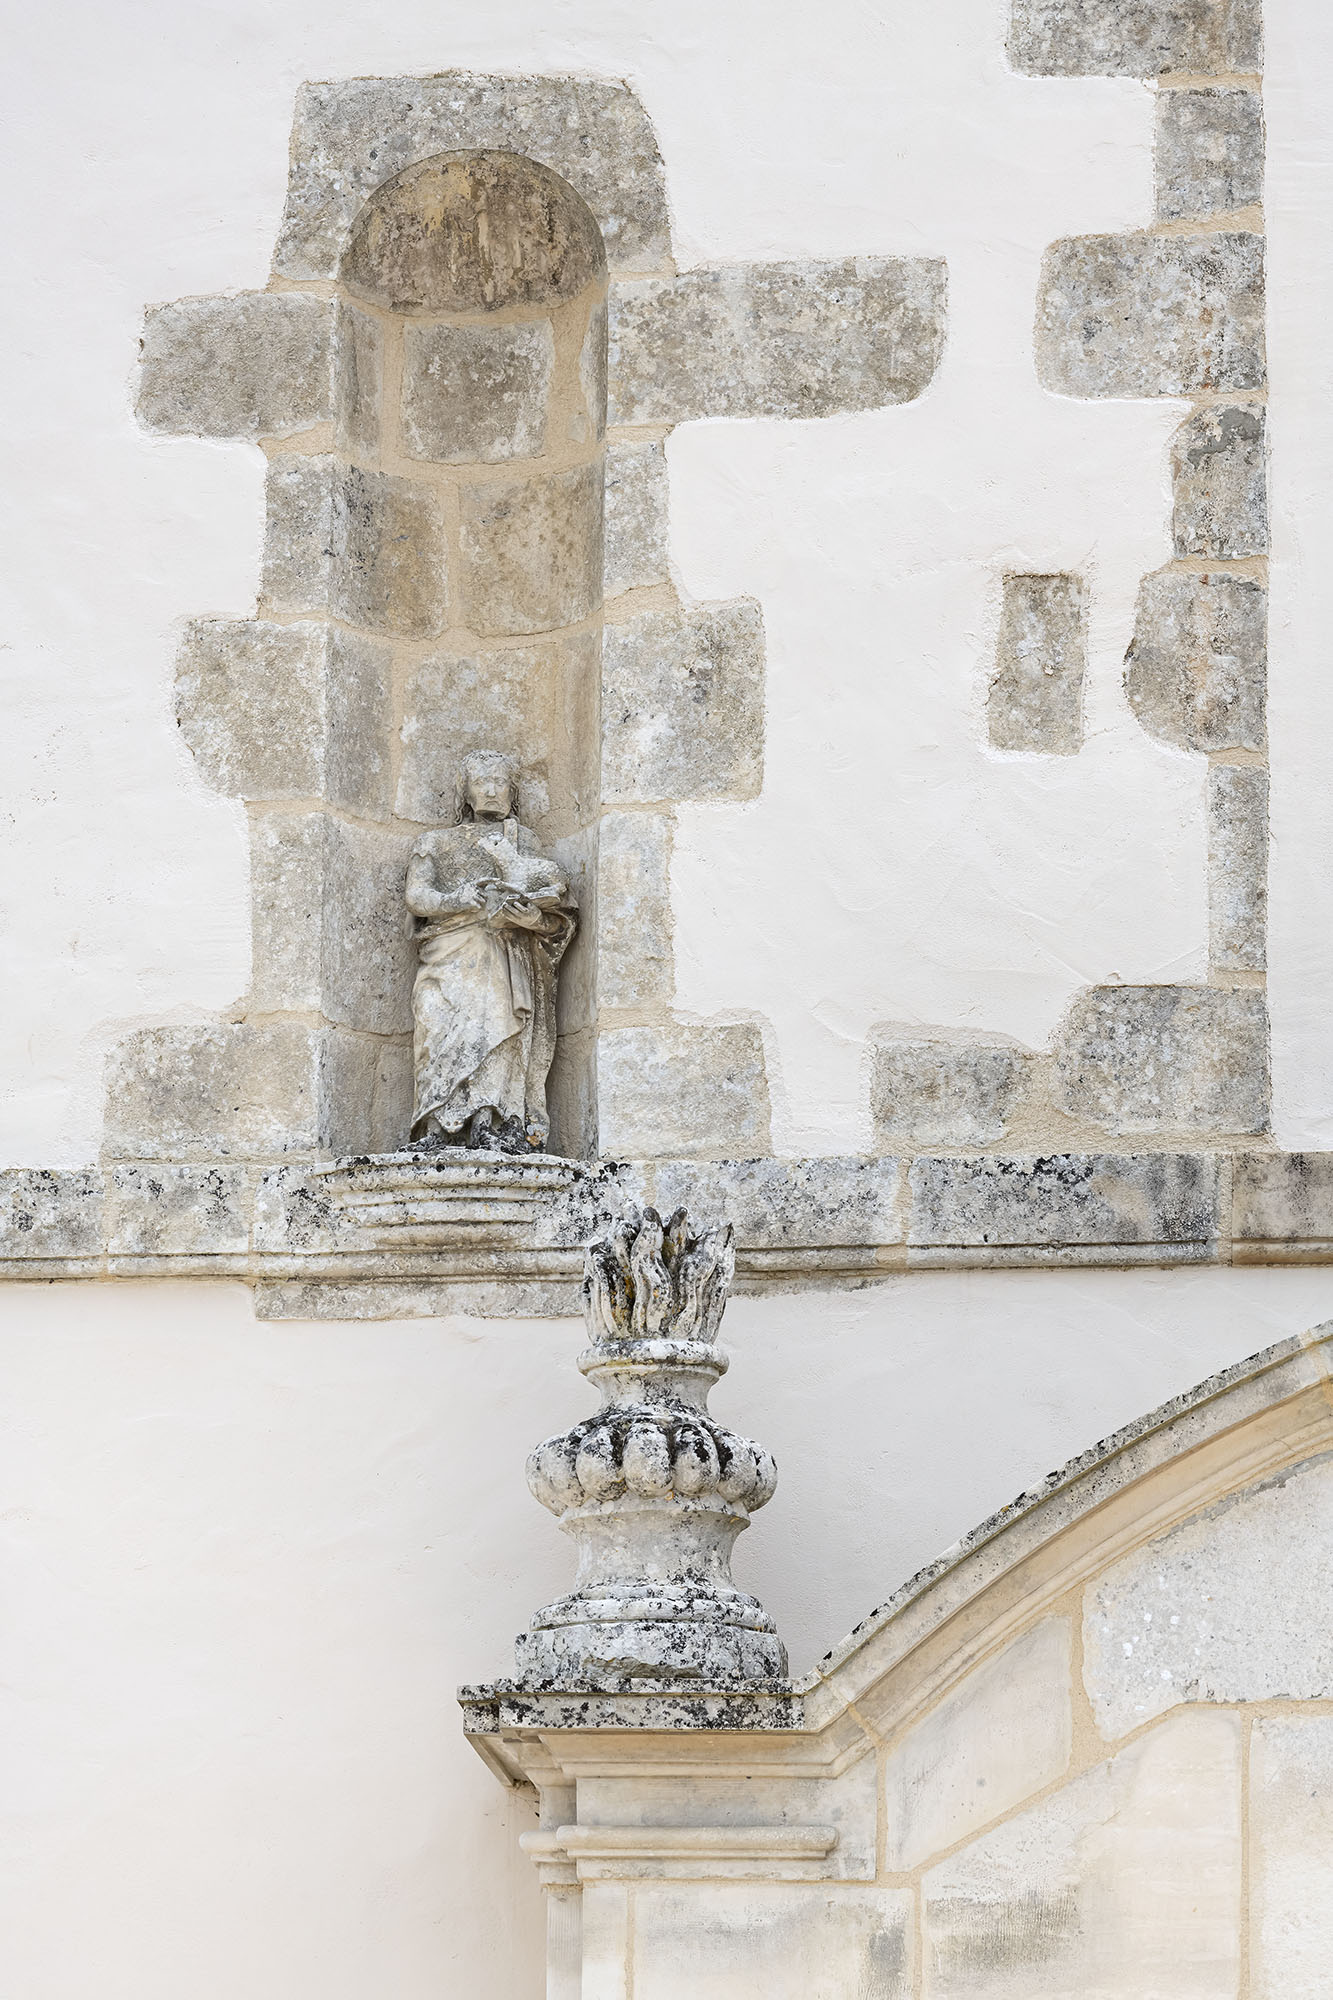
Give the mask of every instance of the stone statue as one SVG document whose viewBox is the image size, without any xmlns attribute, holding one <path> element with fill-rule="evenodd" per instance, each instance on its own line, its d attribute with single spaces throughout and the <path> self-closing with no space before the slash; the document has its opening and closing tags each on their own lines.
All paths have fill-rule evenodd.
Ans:
<svg viewBox="0 0 1333 2000">
<path fill-rule="evenodd" d="M 494 752 L 478 752 L 464 759 L 457 794 L 457 824 L 426 833 L 414 849 L 406 877 L 406 903 L 418 921 L 419 968 L 413 991 L 415 1092 L 412 1137 L 426 1143 L 518 1153 L 545 1149 L 549 1128 L 545 1086 L 556 1046 L 556 969 L 576 929 L 577 917 L 565 871 L 541 853 L 534 835 L 516 819 L 516 767 L 510 758 Z"/>
</svg>

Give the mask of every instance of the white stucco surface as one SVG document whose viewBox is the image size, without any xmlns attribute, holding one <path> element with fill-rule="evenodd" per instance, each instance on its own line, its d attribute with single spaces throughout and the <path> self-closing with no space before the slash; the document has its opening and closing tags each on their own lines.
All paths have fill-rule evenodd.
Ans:
<svg viewBox="0 0 1333 2000">
<path fill-rule="evenodd" d="M 75 0 L 13 18 L 1 87 L 15 155 L 7 214 L 4 703 L 0 1163 L 79 1164 L 97 1152 L 101 1054 L 126 1028 L 225 1009 L 250 977 L 243 813 L 206 793 L 170 718 L 171 657 L 185 617 L 249 615 L 258 584 L 263 462 L 251 447 L 148 439 L 133 425 L 129 386 L 145 303 L 265 283 L 284 190 L 293 93 L 304 79 L 462 67 L 625 76 L 657 123 L 681 261 L 904 251 L 946 256 L 953 296 L 945 366 L 918 405 L 851 420 L 687 426 L 671 440 L 673 562 L 692 595 L 760 597 L 769 641 L 767 789 L 754 806 L 686 810 L 674 869 L 681 1008 L 768 1019 L 778 1145 L 807 1151 L 866 1144 L 861 1039 L 872 1020 L 972 1026 L 1040 1045 L 1079 983 L 1200 976 L 1205 918 L 1201 766 L 1146 739 L 1119 693 L 1137 579 L 1168 556 L 1165 444 L 1179 405 L 1066 403 L 1037 389 L 1029 339 L 1039 252 L 1054 235 L 1131 227 L 1149 215 L 1151 103 L 1135 83 L 1014 78 L 1000 60 L 1003 0 L 892 4 L 594 0 L 299 5 L 296 0 Z M 538 1892 L 514 1837 L 526 1820 L 460 1740 L 453 1685 L 503 1668 L 514 1630 L 567 1576 L 566 1550 L 521 1481 L 527 1448 L 584 1410 L 573 1324 L 256 1325 L 239 1286 L 0 1287 L 5 1642 L 0 1987 L 27 2000 L 346 2000 L 537 1995 L 542 1984 Z M 801 1669 L 925 1560 L 1049 1467 L 1207 1373 L 1333 1313 L 1333 1272 L 1291 1270 L 919 1275 L 868 1293 L 734 1302 L 723 1334 L 736 1359 L 714 1407 L 777 1451 L 783 1483 L 737 1552 L 736 1578 L 770 1605 Z M 1333 918 L 1329 536 L 1333 26 L 1313 0 L 1268 0 L 1274 512 L 1272 993 L 1278 1142 L 1333 1142 Z M 1004 568 L 1083 568 L 1095 601 L 1086 749 L 1047 764 L 988 752 L 980 706 Z"/>
<path fill-rule="evenodd" d="M 578 1323 L 255 1324 L 240 1286 L 119 1284 L 0 1288 L 0 1510 L 6 1607 L 0 1757 L 6 1778 L 0 1851 L 0 1987 L 30 2000 L 195 2000 L 473 1996 L 531 2000 L 542 1990 L 537 1886 L 515 1836 L 530 1822 L 461 1740 L 454 1687 L 505 1669 L 514 1633 L 570 1576 L 570 1550 L 522 1484 L 526 1451 L 591 1405 L 572 1363 L 583 1333 Z M 780 1490 L 738 1546 L 735 1575 L 773 1610 L 801 1671 L 923 1562 L 1063 1458 L 1219 1366 L 1326 1317 L 1333 1292 L 1325 1272 L 940 1274 L 899 1280 L 871 1293 L 732 1302 L 723 1331 L 734 1365 L 712 1399 L 720 1415 L 776 1449 Z"/>
<path fill-rule="evenodd" d="M 687 426 L 673 438 L 673 546 L 682 584 L 697 595 L 758 594 L 769 631 L 767 790 L 755 807 L 688 811 L 676 871 L 681 1006 L 688 1012 L 760 1012 L 773 1023 L 779 1145 L 812 1151 L 866 1143 L 862 1038 L 872 1020 L 965 1024 L 1041 1043 L 1079 983 L 1199 976 L 1205 926 L 1201 766 L 1149 742 L 1126 710 L 1118 680 L 1138 576 L 1168 556 L 1165 443 L 1176 405 L 1068 403 L 1036 387 L 1030 333 L 1039 253 L 1053 236 L 1144 221 L 1151 201 L 1151 101 L 1145 88 L 1118 80 L 1023 80 L 1003 65 L 1003 0 L 952 0 L 947 8 L 723 9 L 677 0 L 664 16 L 607 0 L 510 0 L 482 11 L 403 0 L 388 8 L 210 5 L 178 11 L 121 0 L 24 20 L 6 86 L 21 159 L 33 166 L 10 219 L 8 549 L 13 590 L 3 771 L 12 857 L 3 892 L 17 971 L 4 1012 L 0 1159 L 75 1164 L 96 1152 L 100 1058 L 125 1027 L 225 1008 L 248 984 L 246 869 L 240 809 L 206 794 L 170 721 L 171 655 L 185 617 L 250 614 L 257 593 L 263 469 L 257 448 L 146 438 L 130 414 L 130 380 L 145 303 L 265 282 L 283 196 L 293 93 L 303 79 L 454 67 L 571 71 L 626 77 L 642 95 L 663 147 L 680 262 L 914 251 L 946 257 L 952 291 L 948 356 L 918 405 L 847 421 Z M 1000 758 L 985 750 L 982 705 L 1002 570 L 1013 567 L 1085 569 L 1096 603 L 1086 749 L 1071 760 Z"/>
</svg>

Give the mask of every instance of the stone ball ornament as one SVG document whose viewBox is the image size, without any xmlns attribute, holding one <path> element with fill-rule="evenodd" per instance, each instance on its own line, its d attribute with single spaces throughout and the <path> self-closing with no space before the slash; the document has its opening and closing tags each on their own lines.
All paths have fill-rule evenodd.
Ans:
<svg viewBox="0 0 1333 2000">
<path fill-rule="evenodd" d="M 715 1340 L 734 1271 L 734 1239 L 730 1226 L 693 1238 L 683 1209 L 665 1222 L 651 1208 L 623 1222 L 585 1255 L 584 1305 L 591 1341 L 577 1365 L 602 1393 L 602 1408 L 530 1454 L 528 1487 L 577 1543 L 578 1565 L 573 1592 L 540 1610 L 516 1643 L 517 1674 L 524 1687 L 589 1687 L 617 1691 L 666 1685 L 701 1687 L 781 1679 L 787 1672 L 786 1650 L 763 1606 L 731 1582 L 730 1563 L 733 1541 L 776 1490 L 777 1468 L 769 1451 L 716 1421 L 707 1411 L 707 1395 L 729 1364 Z"/>
</svg>

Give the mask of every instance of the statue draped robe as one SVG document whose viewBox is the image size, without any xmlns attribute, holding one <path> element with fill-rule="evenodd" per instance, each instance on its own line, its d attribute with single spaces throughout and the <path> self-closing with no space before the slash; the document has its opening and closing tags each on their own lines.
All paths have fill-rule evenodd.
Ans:
<svg viewBox="0 0 1333 2000">
<path fill-rule="evenodd" d="M 562 870 L 541 855 L 532 832 L 512 819 L 493 824 L 470 821 L 423 836 L 413 858 L 430 862 L 436 887 L 447 901 L 464 889 L 504 884 L 525 894 L 558 891 L 560 905 L 530 912 L 530 924 L 488 925 L 484 909 L 466 908 L 418 920 L 419 967 L 413 990 L 415 1093 L 412 1136 L 461 1135 L 476 1112 L 488 1109 L 534 1146 L 544 1146 L 550 1128 L 545 1089 L 556 1041 L 555 1001 L 557 967 L 575 931 L 576 917 Z"/>
</svg>

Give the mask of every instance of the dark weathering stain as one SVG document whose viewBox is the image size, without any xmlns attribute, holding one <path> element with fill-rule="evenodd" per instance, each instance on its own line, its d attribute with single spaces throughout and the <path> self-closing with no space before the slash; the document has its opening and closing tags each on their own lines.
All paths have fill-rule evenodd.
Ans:
<svg viewBox="0 0 1333 2000">
<path fill-rule="evenodd" d="M 1019 1969 L 1055 1958 L 1079 1932 L 1077 1892 L 1072 1888 L 1054 1894 L 1030 1891 L 1016 1897 L 990 1901 L 961 1896 L 944 1896 L 929 1902 L 928 1918 L 936 1967 L 942 1976 L 969 1975 Z"/>
</svg>

